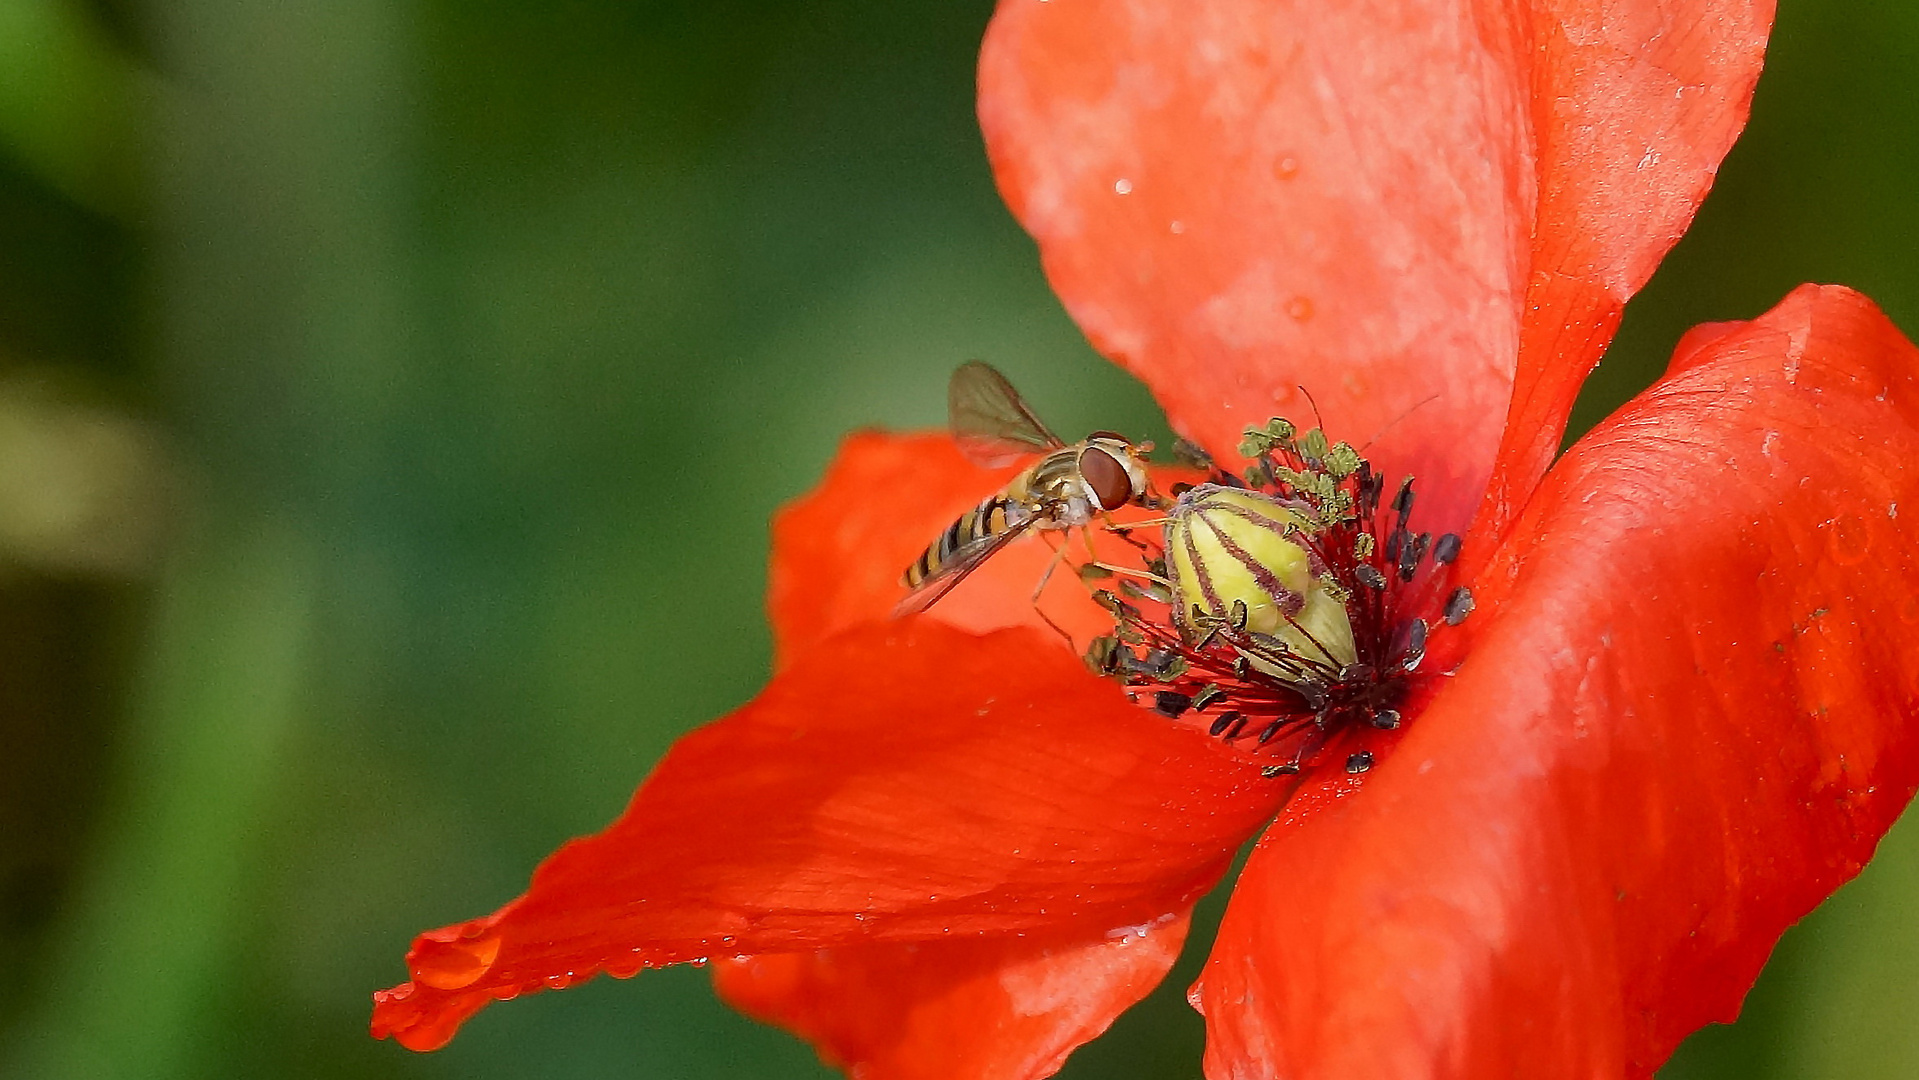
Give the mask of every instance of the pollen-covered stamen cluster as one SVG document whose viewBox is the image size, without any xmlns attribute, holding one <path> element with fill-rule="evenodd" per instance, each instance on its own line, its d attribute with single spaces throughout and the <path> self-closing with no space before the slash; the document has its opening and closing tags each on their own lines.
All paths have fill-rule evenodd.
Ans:
<svg viewBox="0 0 1919 1080">
<path fill-rule="evenodd" d="M 1432 594 L 1441 575 L 1421 572 L 1426 566 L 1450 564 L 1459 554 L 1460 537 L 1414 532 L 1410 526 L 1415 498 L 1412 477 L 1404 478 L 1386 501 L 1385 481 L 1353 447 L 1278 418 L 1246 431 L 1239 451 L 1251 462 L 1241 477 L 1222 471 L 1190 443 L 1175 448 L 1187 462 L 1207 472 L 1208 483 L 1177 486 L 1158 537 L 1148 537 L 1136 526 L 1119 529 L 1141 552 L 1140 570 L 1103 563 L 1084 567 L 1084 576 L 1114 580 L 1093 595 L 1115 618 L 1114 634 L 1094 640 L 1086 658 L 1095 671 L 1119 679 L 1140 702 L 1169 717 L 1204 714 L 1211 734 L 1229 741 L 1248 739 L 1281 758 L 1264 769 L 1269 777 L 1298 773 L 1353 732 L 1399 726 L 1398 704 L 1424 657 L 1432 622 L 1455 626 L 1472 610 L 1470 592 L 1456 588 L 1441 605 Z M 1354 750 L 1345 761 L 1350 773 L 1371 768 L 1371 753 Z"/>
</svg>

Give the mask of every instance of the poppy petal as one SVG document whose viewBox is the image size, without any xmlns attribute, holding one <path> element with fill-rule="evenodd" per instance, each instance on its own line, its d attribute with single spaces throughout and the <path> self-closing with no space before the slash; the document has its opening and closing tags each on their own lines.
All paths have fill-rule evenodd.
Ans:
<svg viewBox="0 0 1919 1080">
<path fill-rule="evenodd" d="M 1643 0 L 1629 4 L 1588 0 L 1546 0 L 1532 4 L 1529 37 L 1535 51 L 1532 123 L 1539 136 L 1531 267 L 1513 397 L 1479 523 L 1488 551 L 1522 507 L 1557 454 L 1576 395 L 1613 336 L 1623 309 L 1690 224 L 1722 161 L 1746 123 L 1774 13 L 1773 0 Z"/>
<path fill-rule="evenodd" d="M 818 487 L 781 510 L 774 522 L 768 605 L 780 667 L 815 644 L 858 624 L 887 620 L 905 594 L 900 573 L 962 515 L 999 490 L 1030 461 L 994 471 L 969 464 L 949 435 L 860 432 L 848 437 Z M 1030 535 L 1007 545 L 928 611 L 928 616 L 977 634 L 1011 626 L 1035 626 L 1065 646 L 1034 606 L 1032 595 L 1054 557 L 1054 546 Z M 1045 616 L 1081 643 L 1111 630 L 1111 618 L 1090 602 L 1067 566 L 1051 575 L 1042 602 Z"/>
<path fill-rule="evenodd" d="M 1060 2 L 1001 0 L 980 60 L 979 114 L 997 179 L 1009 206 L 1038 242 L 1050 282 L 1094 346 L 1147 381 L 1178 429 L 1225 456 L 1243 427 L 1280 414 L 1301 422 L 1318 413 L 1329 430 L 1368 451 L 1387 476 L 1418 474 L 1435 531 L 1463 531 L 1491 473 L 1517 370 L 1524 395 L 1526 449 L 1556 445 L 1571 394 L 1606 344 L 1621 305 L 1684 228 L 1744 118 L 1770 19 L 1770 0 L 1538 0 L 1534 3 L 1259 0 Z M 1515 448 L 1504 489 L 1516 491 L 1534 461 Z"/>
<path fill-rule="evenodd" d="M 1116 1016 L 1156 987 L 1176 960 L 1187 933 L 1186 914 L 1132 932 L 1053 942 L 1007 937 L 831 949 L 808 953 L 751 957 L 715 964 L 714 979 L 722 998 L 748 1015 L 795 1032 L 814 1044 L 826 1061 L 866 1080 L 1031 1080 L 1056 1073 L 1070 1051 L 1104 1031 Z"/>
<path fill-rule="evenodd" d="M 1473 650 L 1358 796 L 1326 809 L 1302 828 L 1270 830 L 1244 871 L 1196 995 L 1209 1025 L 1207 1077 L 1648 1076 L 1695 1027 L 1732 1018 L 1779 935 L 1860 868 L 1919 783 L 1919 551 L 1911 508 L 1919 499 L 1919 352 L 1864 298 L 1843 288 L 1806 286 L 1761 319 L 1693 336 L 1664 379 L 1580 442 L 1549 475 L 1489 568 Z"/>
<path fill-rule="evenodd" d="M 804 652 L 746 707 L 679 740 L 609 830 L 565 845 L 538 868 L 528 892 L 490 917 L 420 935 L 408 957 L 411 982 L 377 996 L 373 1029 L 416 1049 L 436 1047 L 486 1001 L 583 978 L 711 957 L 799 952 L 882 942 L 944 941 L 992 934 L 1091 935 L 1153 923 L 1184 910 L 1222 875 L 1235 849 L 1280 803 L 1284 789 L 1195 729 L 1147 713 L 1037 631 L 1019 627 L 977 637 L 929 618 L 862 625 Z"/>
</svg>

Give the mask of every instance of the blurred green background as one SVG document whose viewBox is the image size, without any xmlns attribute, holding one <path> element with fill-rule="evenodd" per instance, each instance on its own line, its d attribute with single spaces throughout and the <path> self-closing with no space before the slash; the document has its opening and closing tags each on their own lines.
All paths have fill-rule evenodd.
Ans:
<svg viewBox="0 0 1919 1080">
<path fill-rule="evenodd" d="M 559 841 L 607 823 L 673 736 L 750 697 L 769 665 L 762 606 L 768 514 L 812 483 L 847 429 L 938 424 L 947 372 L 967 356 L 993 359 L 1065 430 L 1164 431 L 1145 392 L 1092 355 L 1045 287 L 1032 248 L 996 198 L 972 116 L 972 67 L 990 4 L 839 0 L 811 4 L 320 0 L 296 5 L 0 0 L 0 972 L 0 1075 L 10 1077 L 824 1077 L 809 1049 L 717 1006 L 697 970 L 605 981 L 488 1010 L 444 1052 L 418 1056 L 365 1036 L 369 991 L 398 981 L 411 933 L 493 909 Z M 1910 330 L 1919 328 L 1919 7 L 1906 0 L 1785 0 L 1752 123 L 1694 228 L 1638 302 L 1575 418 L 1581 430 L 1652 378 L 1687 325 L 1758 314 L 1803 279 L 1862 287 Z M 1906 824 L 1867 871 L 1785 940 L 1738 1025 L 1697 1035 L 1666 1078 L 1919 1076 L 1919 827 Z M 1069 1077 L 1197 1077 L 1201 1024 L 1180 1000 L 1209 932 L 1166 987 L 1068 1065 Z"/>
</svg>

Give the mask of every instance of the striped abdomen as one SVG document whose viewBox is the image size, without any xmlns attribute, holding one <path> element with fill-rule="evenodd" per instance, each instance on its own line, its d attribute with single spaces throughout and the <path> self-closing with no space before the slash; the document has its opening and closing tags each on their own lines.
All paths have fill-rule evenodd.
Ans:
<svg viewBox="0 0 1919 1080">
<path fill-rule="evenodd" d="M 996 494 L 955 520 L 919 557 L 902 575 L 902 584 L 910 589 L 916 588 L 927 579 L 961 563 L 970 554 L 1013 526 L 1007 512 L 1015 505 L 1002 494 Z"/>
</svg>

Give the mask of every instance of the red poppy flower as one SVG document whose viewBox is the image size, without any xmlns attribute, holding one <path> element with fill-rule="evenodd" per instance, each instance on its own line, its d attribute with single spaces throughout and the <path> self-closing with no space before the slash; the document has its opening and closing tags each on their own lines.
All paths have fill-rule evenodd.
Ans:
<svg viewBox="0 0 1919 1080">
<path fill-rule="evenodd" d="M 1010 546 L 927 615 L 894 620 L 898 572 L 939 529 L 1011 475 L 970 467 L 945 436 L 854 435 L 820 487 L 775 522 L 771 606 L 778 671 L 758 700 L 678 742 L 608 831 L 566 845 L 538 868 L 527 893 L 492 916 L 420 935 L 408 957 L 411 981 L 376 996 L 374 1033 L 429 1050 L 487 1002 L 592 976 L 713 958 L 720 993 L 866 1078 L 1041 1077 L 1163 978 L 1182 942 L 1192 902 L 1220 879 L 1239 844 L 1274 818 L 1242 873 L 1194 1000 L 1208 1020 L 1208 1077 L 1648 1075 L 1694 1027 L 1731 1017 L 1779 934 L 1857 870 L 1919 783 L 1919 609 L 1911 528 L 1919 492 L 1919 353 L 1860 295 L 1807 285 L 1759 320 L 1699 327 L 1681 342 L 1667 376 L 1551 466 L 1571 402 L 1633 293 L 1686 225 L 1744 119 L 1772 10 L 1765 0 L 1533 0 L 1529 3 L 1006 0 L 987 35 L 980 110 L 996 172 L 1071 313 L 1102 350 L 1150 383 L 1178 429 L 1224 457 L 1245 425 L 1309 410 L 1295 387 L 1310 389 L 1326 428 L 1360 445 L 1385 476 L 1417 475 L 1423 527 L 1467 536 L 1446 584 L 1469 584 L 1478 607 L 1406 696 L 1401 730 L 1376 736 L 1370 774 L 1310 774 L 1299 791 L 1263 775 L 1261 753 L 1139 707 L 1040 627 L 1026 597 L 1048 554 L 1040 544 Z M 1048 611 L 1081 639 L 1112 624 L 1094 603 L 1060 598 Z"/>
</svg>

